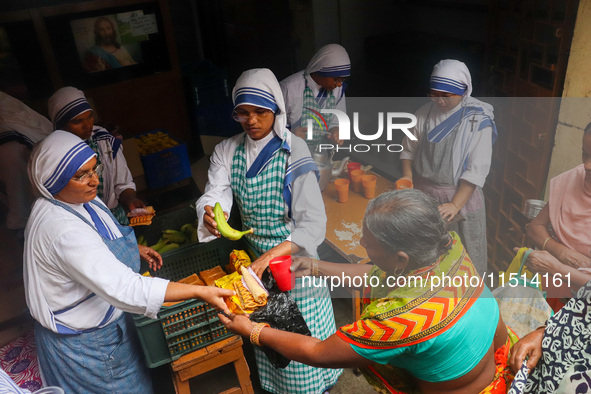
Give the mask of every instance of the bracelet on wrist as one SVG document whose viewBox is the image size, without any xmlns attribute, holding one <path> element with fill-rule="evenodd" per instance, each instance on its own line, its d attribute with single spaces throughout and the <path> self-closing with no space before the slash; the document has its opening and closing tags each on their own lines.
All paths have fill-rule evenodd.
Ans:
<svg viewBox="0 0 591 394">
<path fill-rule="evenodd" d="M 253 328 L 250 334 L 250 342 L 255 345 L 257 346 L 261 346 L 259 339 L 260 333 L 264 327 L 269 327 L 271 326 L 267 323 L 256 323 Z"/>
<path fill-rule="evenodd" d="M 547 237 L 543 243 L 542 248 L 542 250 L 546 250 L 545 247 L 546 249 L 546 245 L 549 240 L 553 238 L 551 237 Z"/>
<path fill-rule="evenodd" d="M 314 278 L 315 277 L 319 276 L 319 263 L 318 259 L 312 259 L 311 274 Z"/>
</svg>

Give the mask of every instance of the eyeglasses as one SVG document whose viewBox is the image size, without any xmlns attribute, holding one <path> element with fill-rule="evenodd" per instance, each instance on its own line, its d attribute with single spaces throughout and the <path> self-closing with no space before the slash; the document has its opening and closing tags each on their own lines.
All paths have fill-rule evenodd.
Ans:
<svg viewBox="0 0 591 394">
<path fill-rule="evenodd" d="M 341 83 L 345 82 L 348 78 L 349 77 L 333 77 L 334 82 L 337 83 Z"/>
<path fill-rule="evenodd" d="M 103 164 L 98 164 L 91 170 L 77 177 L 72 177 L 72 180 L 74 180 L 83 184 L 88 184 L 90 181 L 92 176 L 95 175 L 98 177 L 101 175 L 104 167 Z"/>
<path fill-rule="evenodd" d="M 274 113 L 270 110 L 266 109 L 258 109 L 251 113 L 246 113 L 242 112 L 238 113 L 235 110 L 232 114 L 232 119 L 236 121 L 237 122 L 243 123 L 249 120 L 253 116 L 257 118 L 257 120 L 260 120 L 265 119 Z"/>
</svg>

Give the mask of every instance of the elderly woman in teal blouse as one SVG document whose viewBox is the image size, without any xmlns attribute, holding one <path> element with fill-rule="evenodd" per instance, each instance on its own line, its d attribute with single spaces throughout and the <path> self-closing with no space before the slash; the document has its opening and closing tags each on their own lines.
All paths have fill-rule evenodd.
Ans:
<svg viewBox="0 0 591 394">
<path fill-rule="evenodd" d="M 497 303 L 487 287 L 483 285 L 457 234 L 448 232 L 434 200 L 418 190 L 401 190 L 383 194 L 369 202 L 364 219 L 362 244 L 374 264 L 337 264 L 306 258 L 296 258 L 292 269 L 303 275 L 367 277 L 372 289 L 366 291 L 365 309 L 360 319 L 342 328 L 325 340 L 277 330 L 262 323 L 254 323 L 244 316 L 220 317 L 232 331 L 251 338 L 254 344 L 270 347 L 293 360 L 323 368 L 362 367 L 369 377 L 369 381 L 381 392 L 476 393 L 486 390 L 491 393 L 504 393 L 511 380 L 507 359 L 513 336 L 502 321 Z"/>
</svg>

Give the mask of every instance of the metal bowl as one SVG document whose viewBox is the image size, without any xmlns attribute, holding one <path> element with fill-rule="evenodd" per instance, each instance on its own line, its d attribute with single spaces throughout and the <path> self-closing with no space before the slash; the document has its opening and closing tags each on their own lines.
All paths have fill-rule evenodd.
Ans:
<svg viewBox="0 0 591 394">
<path fill-rule="evenodd" d="M 543 209 L 546 204 L 544 201 L 535 199 L 529 199 L 524 202 L 522 212 L 525 216 L 531 220 L 533 220 L 540 212 Z"/>
</svg>

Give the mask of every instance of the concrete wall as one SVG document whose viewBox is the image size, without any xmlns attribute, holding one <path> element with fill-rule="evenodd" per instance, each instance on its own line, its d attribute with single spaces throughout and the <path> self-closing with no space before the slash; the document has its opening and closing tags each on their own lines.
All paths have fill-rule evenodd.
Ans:
<svg viewBox="0 0 591 394">
<path fill-rule="evenodd" d="M 582 136 L 585 127 L 591 120 L 591 0 L 580 0 L 574 33 L 570 51 L 561 107 L 559 114 L 559 120 L 556 132 L 555 143 L 552 153 L 548 177 L 548 181 L 553 177 L 582 163 L 581 153 L 582 149 Z M 547 183 L 545 200 L 548 193 L 548 183 Z"/>
<path fill-rule="evenodd" d="M 347 49 L 352 63 L 352 77 L 348 92 L 348 96 L 368 97 L 393 95 L 388 87 L 395 87 L 401 76 L 388 74 L 378 75 L 371 71 L 367 54 L 366 41 L 369 37 L 390 36 L 394 37 L 405 31 L 414 31 L 460 39 L 466 39 L 466 31 L 470 31 L 471 41 L 485 43 L 488 19 L 484 10 L 488 0 L 454 0 L 440 5 L 432 2 L 428 4 L 417 4 L 404 0 L 313 0 L 309 3 L 305 1 L 290 0 L 290 8 L 293 20 L 293 29 L 299 45 L 296 49 L 295 62 L 299 69 L 303 69 L 316 50 L 322 46 L 331 43 L 339 43 Z M 409 60 L 397 55 L 400 51 L 397 47 L 385 47 L 380 49 L 380 53 L 370 57 L 374 63 L 383 59 L 384 67 L 393 62 L 404 62 Z M 427 77 L 434 62 L 429 61 Z M 426 79 L 416 83 L 425 83 Z"/>
</svg>

